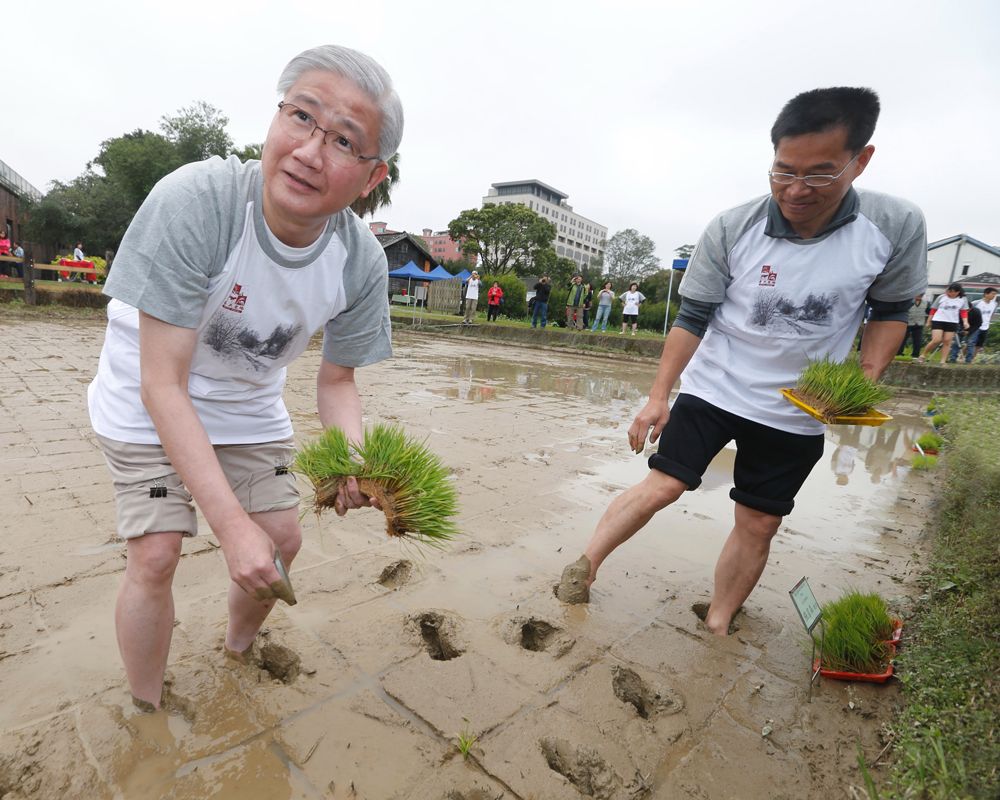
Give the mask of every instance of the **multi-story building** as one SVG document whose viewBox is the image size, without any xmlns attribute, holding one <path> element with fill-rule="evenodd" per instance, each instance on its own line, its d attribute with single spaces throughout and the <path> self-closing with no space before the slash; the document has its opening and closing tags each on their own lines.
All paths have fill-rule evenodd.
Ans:
<svg viewBox="0 0 1000 800">
<path fill-rule="evenodd" d="M 493 183 L 487 196 L 483 197 L 483 204 L 520 204 L 526 206 L 556 226 L 556 235 L 552 243 L 557 255 L 569 258 L 586 267 L 595 257 L 603 260 L 608 228 L 575 212 L 568 203 L 568 195 L 535 179 L 522 181 Z"/>
<path fill-rule="evenodd" d="M 461 248 L 461 244 L 451 239 L 447 230 L 435 232 L 425 227 L 422 231 L 422 236 L 434 258 L 440 262 L 460 260 L 464 258 Z"/>
</svg>

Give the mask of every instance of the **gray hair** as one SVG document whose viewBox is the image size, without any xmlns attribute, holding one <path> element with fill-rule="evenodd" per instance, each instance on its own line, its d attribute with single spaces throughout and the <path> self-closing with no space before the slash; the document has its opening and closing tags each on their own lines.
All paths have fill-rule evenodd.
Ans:
<svg viewBox="0 0 1000 800">
<path fill-rule="evenodd" d="M 369 56 L 352 49 L 336 45 L 324 45 L 304 51 L 292 59 L 285 67 L 278 81 L 277 90 L 284 95 L 304 73 L 311 70 L 319 70 L 331 72 L 350 80 L 366 93 L 376 104 L 381 114 L 381 122 L 378 146 L 380 159 L 386 161 L 397 151 L 402 137 L 404 120 L 401 102 L 393 87 L 391 78 L 384 68 Z"/>
</svg>

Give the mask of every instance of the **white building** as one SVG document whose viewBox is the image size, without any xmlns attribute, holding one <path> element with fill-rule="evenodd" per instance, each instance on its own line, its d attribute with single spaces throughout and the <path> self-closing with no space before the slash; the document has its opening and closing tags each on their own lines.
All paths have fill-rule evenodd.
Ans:
<svg viewBox="0 0 1000 800">
<path fill-rule="evenodd" d="M 583 266 L 588 265 L 596 256 L 603 260 L 608 228 L 575 212 L 567 202 L 568 195 L 537 180 L 493 183 L 487 196 L 483 197 L 482 204 L 522 204 L 556 226 L 556 237 L 552 243 L 557 255 L 571 259 Z"/>
<path fill-rule="evenodd" d="M 990 246 L 967 235 L 963 234 L 932 242 L 928 246 L 928 293 L 933 296 L 941 294 L 950 283 L 967 283 L 970 279 L 986 273 L 1000 274 L 1000 248 Z"/>
</svg>

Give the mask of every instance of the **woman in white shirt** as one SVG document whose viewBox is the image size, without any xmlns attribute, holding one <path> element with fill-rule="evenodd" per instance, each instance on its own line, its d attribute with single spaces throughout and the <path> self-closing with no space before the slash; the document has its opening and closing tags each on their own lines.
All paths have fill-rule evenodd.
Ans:
<svg viewBox="0 0 1000 800">
<path fill-rule="evenodd" d="M 478 301 L 481 280 L 477 271 L 473 270 L 467 284 L 465 299 L 465 310 L 463 324 L 472 324 L 474 320 Z"/>
<path fill-rule="evenodd" d="M 942 356 L 941 361 L 944 365 L 946 355 L 949 351 L 953 338 L 961 325 L 964 330 L 968 331 L 968 301 L 960 284 L 954 283 L 947 288 L 946 292 L 935 299 L 930 309 L 928 318 L 931 328 L 931 340 L 916 361 L 922 362 L 940 347 Z"/>
<path fill-rule="evenodd" d="M 628 291 L 619 296 L 624 304 L 622 316 L 622 329 L 620 333 L 624 334 L 629 323 L 632 325 L 632 336 L 636 334 L 639 309 L 639 306 L 645 299 L 644 295 L 638 291 L 638 284 L 634 282 L 630 284 Z"/>
</svg>

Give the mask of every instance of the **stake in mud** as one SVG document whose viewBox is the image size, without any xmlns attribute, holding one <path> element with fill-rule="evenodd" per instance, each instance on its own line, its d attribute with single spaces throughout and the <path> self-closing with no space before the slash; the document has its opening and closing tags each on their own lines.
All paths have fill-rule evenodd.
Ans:
<svg viewBox="0 0 1000 800">
<path fill-rule="evenodd" d="M 311 480 L 315 490 L 314 507 L 318 513 L 333 507 L 340 489 L 350 477 L 355 477 L 362 492 L 377 501 L 386 516 L 386 531 L 389 536 L 402 537 L 433 546 L 441 546 L 459 534 L 453 519 L 457 513 L 457 499 L 448 468 L 424 445 L 411 439 L 398 427 L 379 424 L 367 430 L 361 444 L 351 444 L 342 430 L 332 427 L 297 454 L 293 469 Z"/>
</svg>

